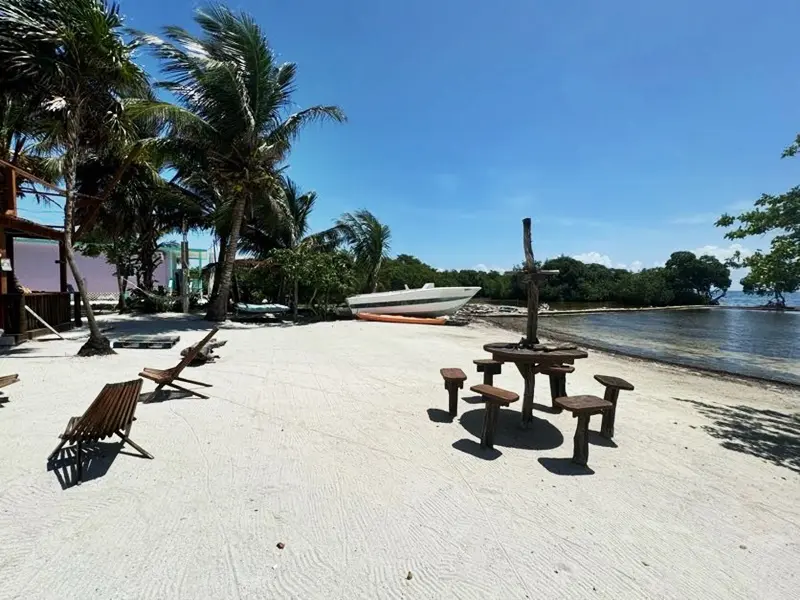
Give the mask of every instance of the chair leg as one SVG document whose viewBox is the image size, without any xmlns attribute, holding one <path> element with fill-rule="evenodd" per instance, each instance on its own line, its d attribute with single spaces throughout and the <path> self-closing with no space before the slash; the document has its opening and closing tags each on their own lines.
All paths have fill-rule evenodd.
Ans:
<svg viewBox="0 0 800 600">
<path fill-rule="evenodd" d="M 125 434 L 121 431 L 117 431 L 116 433 L 123 441 L 123 443 L 127 443 L 138 451 L 146 458 L 153 459 L 153 455 L 152 455 L 130 439 L 127 434 Z"/>
<path fill-rule="evenodd" d="M 77 471 L 76 484 L 82 483 L 82 442 L 78 440 L 77 445 Z"/>
<path fill-rule="evenodd" d="M 449 397 L 449 414 L 454 417 L 457 416 L 458 392 L 459 388 L 452 384 L 448 389 Z"/>
<path fill-rule="evenodd" d="M 600 432 L 602 436 L 608 439 L 612 439 L 614 437 L 615 415 L 619 393 L 619 389 L 608 387 L 605 392 L 604 399 L 612 403 L 612 407 L 602 413 L 601 431 Z"/>
<path fill-rule="evenodd" d="M 56 456 L 67 442 L 67 440 L 63 439 L 61 441 L 52 453 L 49 455 L 47 460 L 50 461 Z"/>
<path fill-rule="evenodd" d="M 586 466 L 588 462 L 589 445 L 588 444 L 588 430 L 590 415 L 577 415 L 577 426 L 574 438 L 574 452 L 572 460 L 575 463 L 582 466 Z"/>
<path fill-rule="evenodd" d="M 174 388 L 194 396 L 204 399 L 208 399 L 209 397 L 198 392 L 180 386 L 174 383 L 170 383 L 165 385 L 167 385 Z"/>
<path fill-rule="evenodd" d="M 213 384 L 210 384 L 192 380 L 180 377 L 175 377 L 175 380 L 206 387 L 213 387 Z"/>
<path fill-rule="evenodd" d="M 484 371 L 483 376 L 483 383 L 486 385 L 493 386 L 493 372 L 492 372 L 487 369 L 487 370 Z"/>
<path fill-rule="evenodd" d="M 485 406 L 485 414 L 481 439 L 481 448 L 493 449 L 494 435 L 497 423 L 497 415 L 499 411 L 499 405 L 487 402 Z"/>
</svg>

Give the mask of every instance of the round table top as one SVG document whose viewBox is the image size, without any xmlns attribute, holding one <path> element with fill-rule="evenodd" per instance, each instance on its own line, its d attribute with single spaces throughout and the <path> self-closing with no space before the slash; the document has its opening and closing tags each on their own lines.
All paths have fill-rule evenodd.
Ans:
<svg viewBox="0 0 800 600">
<path fill-rule="evenodd" d="M 541 345 L 545 347 L 539 350 L 519 348 L 517 343 L 501 342 L 499 343 L 490 343 L 483 346 L 484 350 L 492 354 L 494 359 L 499 361 L 527 364 L 556 363 L 572 362 L 577 359 L 587 358 L 589 353 L 574 346 L 565 345 L 551 346 Z"/>
</svg>

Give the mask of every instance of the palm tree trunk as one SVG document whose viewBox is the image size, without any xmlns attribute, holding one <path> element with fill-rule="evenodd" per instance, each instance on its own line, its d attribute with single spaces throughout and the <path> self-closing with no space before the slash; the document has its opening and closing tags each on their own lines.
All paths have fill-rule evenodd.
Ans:
<svg viewBox="0 0 800 600">
<path fill-rule="evenodd" d="M 219 254 L 214 269 L 214 280 L 209 295 L 209 304 L 214 303 L 218 297 L 223 265 L 225 260 L 225 252 L 228 238 L 221 235 L 219 240 L 220 244 Z"/>
<path fill-rule="evenodd" d="M 382 259 L 379 259 L 372 272 L 370 276 L 370 292 L 374 294 L 377 290 L 378 280 L 378 276 L 380 268 L 382 263 Z"/>
<path fill-rule="evenodd" d="M 74 191 L 76 178 L 78 142 L 77 130 L 78 124 L 75 117 L 69 125 L 71 130 L 64 158 L 65 171 L 64 175 L 66 191 L 64 210 L 64 245 L 67 261 L 70 267 L 81 298 L 90 333 L 89 340 L 78 350 L 78 356 L 89 356 L 115 354 L 108 339 L 102 335 L 93 313 L 88 294 L 86 283 L 81 274 L 76 262 L 72 241 L 73 235 L 75 202 Z"/>
<path fill-rule="evenodd" d="M 245 209 L 246 199 L 245 194 L 240 194 L 233 206 L 231 228 L 224 258 L 217 297 L 209 305 L 205 320 L 216 321 L 222 321 L 226 320 L 228 299 L 238 244 L 238 240 Z"/>
<path fill-rule="evenodd" d="M 297 323 L 298 315 L 299 289 L 299 281 L 296 277 L 294 281 L 293 296 L 294 296 L 293 301 L 293 321 Z"/>
</svg>

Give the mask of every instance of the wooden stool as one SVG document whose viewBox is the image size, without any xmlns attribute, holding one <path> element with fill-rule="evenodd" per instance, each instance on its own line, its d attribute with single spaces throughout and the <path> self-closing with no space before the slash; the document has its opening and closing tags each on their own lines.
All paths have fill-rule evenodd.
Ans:
<svg viewBox="0 0 800 600">
<path fill-rule="evenodd" d="M 578 420 L 574 440 L 574 451 L 572 461 L 579 465 L 586 466 L 588 461 L 588 428 L 591 415 L 604 412 L 612 408 L 611 402 L 593 395 L 584 395 L 580 396 L 561 397 L 554 400 L 555 404 L 572 413 Z"/>
<path fill-rule="evenodd" d="M 493 448 L 494 436 L 496 429 L 500 406 L 507 406 L 511 403 L 516 401 L 520 398 L 516 393 L 485 384 L 480 384 L 470 387 L 472 391 L 482 396 L 485 402 L 485 415 L 481 437 L 481 448 Z"/>
<path fill-rule="evenodd" d="M 633 391 L 634 386 L 621 378 L 603 375 L 595 375 L 594 379 L 606 387 L 604 398 L 612 404 L 612 409 L 603 413 L 600 433 L 605 438 L 612 439 L 614 435 L 615 416 L 618 397 L 620 390 Z"/>
<path fill-rule="evenodd" d="M 491 359 L 477 359 L 473 361 L 477 368 L 477 372 L 484 374 L 483 381 L 484 385 L 493 386 L 493 376 L 501 374 L 502 362 Z"/>
<path fill-rule="evenodd" d="M 563 410 L 554 403 L 556 398 L 567 396 L 566 385 L 566 375 L 575 372 L 575 367 L 568 365 L 552 365 L 541 367 L 538 372 L 544 375 L 548 375 L 550 384 L 552 406 L 559 412 Z"/>
<path fill-rule="evenodd" d="M 467 378 L 463 371 L 459 368 L 443 368 L 439 371 L 444 380 L 444 386 L 449 394 L 449 414 L 455 417 L 457 413 L 458 390 L 463 388 L 464 382 Z"/>
</svg>

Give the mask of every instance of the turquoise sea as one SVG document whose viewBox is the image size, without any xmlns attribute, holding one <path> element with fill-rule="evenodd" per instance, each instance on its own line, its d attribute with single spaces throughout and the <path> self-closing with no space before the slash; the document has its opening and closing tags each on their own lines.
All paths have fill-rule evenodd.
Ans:
<svg viewBox="0 0 800 600">
<path fill-rule="evenodd" d="M 646 358 L 800 385 L 800 311 L 765 311 L 734 307 L 763 304 L 763 300 L 748 297 L 740 293 L 731 293 L 722 307 L 690 309 L 598 313 L 574 315 L 548 316 L 540 319 L 540 330 L 543 335 L 551 334 L 556 337 L 583 341 L 588 345 Z M 787 298 L 787 305 L 800 306 L 800 298 Z"/>
</svg>

